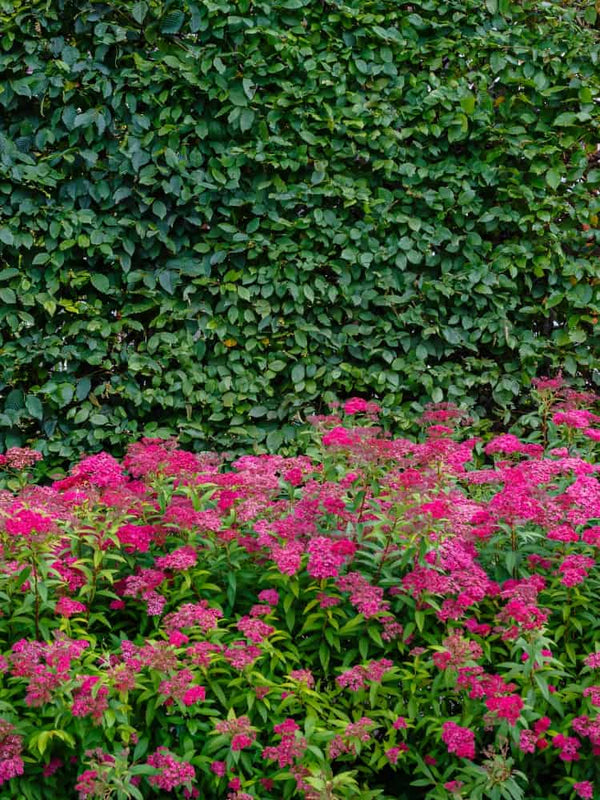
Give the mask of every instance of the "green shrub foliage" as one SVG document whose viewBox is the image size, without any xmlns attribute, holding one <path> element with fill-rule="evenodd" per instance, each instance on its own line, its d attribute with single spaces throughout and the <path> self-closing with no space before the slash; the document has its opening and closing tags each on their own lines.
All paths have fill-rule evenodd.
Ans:
<svg viewBox="0 0 600 800">
<path fill-rule="evenodd" d="M 139 435 L 176 432 L 199 447 L 238 439 L 278 446 L 291 437 L 297 411 L 352 392 L 373 395 L 388 409 L 427 399 L 467 400 L 510 407 L 533 373 L 559 366 L 594 383 L 598 289 L 598 129 L 599 47 L 592 4 L 459 0 L 269 0 L 146 0 L 0 0 L 0 426 L 5 446 L 34 443 L 57 456 L 121 445 Z"/>
</svg>

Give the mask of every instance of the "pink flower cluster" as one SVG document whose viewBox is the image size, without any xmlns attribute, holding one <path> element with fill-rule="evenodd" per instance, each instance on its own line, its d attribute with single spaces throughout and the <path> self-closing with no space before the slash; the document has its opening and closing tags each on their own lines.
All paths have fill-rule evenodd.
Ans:
<svg viewBox="0 0 600 800">
<path fill-rule="evenodd" d="M 243 616 L 236 625 L 237 629 L 241 631 L 252 643 L 259 643 L 268 638 L 271 634 L 275 632 L 275 628 L 259 619 L 247 616 Z"/>
<path fill-rule="evenodd" d="M 137 525 L 132 523 L 128 523 L 117 529 L 117 537 L 124 550 L 129 553 L 144 553 L 148 551 L 157 534 L 157 530 L 155 526 L 149 525 Z"/>
<path fill-rule="evenodd" d="M 307 549 L 309 556 L 307 571 L 310 576 L 317 579 L 323 579 L 338 576 L 340 568 L 347 559 L 352 558 L 356 549 L 356 545 L 347 539 L 333 540 L 327 537 L 320 536 L 312 538 Z"/>
<path fill-rule="evenodd" d="M 361 398 L 353 397 L 346 401 L 343 406 L 343 410 L 346 415 L 354 415 L 360 413 L 371 415 L 377 415 L 381 409 L 379 405 L 371 401 L 367 401 Z"/>
<path fill-rule="evenodd" d="M 204 687 L 197 684 L 193 684 L 194 679 L 194 674 L 188 669 L 182 669 L 177 672 L 169 679 L 162 681 L 159 686 L 159 693 L 166 698 L 165 704 L 170 705 L 176 700 L 187 706 L 195 705 L 197 702 L 204 701 L 206 697 L 206 691 Z"/>
<path fill-rule="evenodd" d="M 86 605 L 80 602 L 67 597 L 62 597 L 57 602 L 55 606 L 55 613 L 68 619 L 75 614 L 81 614 L 87 611 Z"/>
<path fill-rule="evenodd" d="M 219 619 L 223 617 L 223 612 L 219 608 L 210 608 L 207 600 L 201 600 L 196 604 L 188 603 L 184 604 L 176 611 L 168 614 L 163 621 L 164 627 L 167 632 L 189 628 L 199 628 L 204 634 L 216 627 Z"/>
<path fill-rule="evenodd" d="M 268 746 L 263 749 L 262 754 L 262 758 L 272 761 L 276 761 L 280 768 L 284 768 L 292 765 L 302 758 L 307 746 L 305 737 L 298 737 L 297 733 L 300 729 L 296 722 L 288 717 L 285 721 L 274 726 L 274 732 L 280 736 L 280 742 L 276 745 Z"/>
<path fill-rule="evenodd" d="M 85 640 L 73 640 L 66 637 L 57 636 L 54 642 L 46 643 L 21 639 L 13 645 L 9 658 L 11 675 L 28 681 L 25 699 L 27 706 L 39 707 L 52 701 L 55 692 L 60 689 L 69 680 L 72 663 L 78 661 L 90 643 Z"/>
<path fill-rule="evenodd" d="M 594 789 L 593 784 L 589 781 L 581 781 L 573 783 L 573 788 L 579 797 L 583 800 L 593 800 L 594 794 Z"/>
<path fill-rule="evenodd" d="M 104 713 L 108 707 L 108 700 L 109 690 L 107 686 L 102 686 L 98 689 L 95 688 L 99 680 L 99 676 L 85 676 L 80 687 L 74 694 L 74 698 L 71 710 L 74 717 L 79 717 L 90 716 L 97 723 L 101 722 Z"/>
<path fill-rule="evenodd" d="M 189 787 L 191 783 L 195 778 L 195 768 L 188 762 L 177 760 L 169 750 L 165 747 L 159 747 L 156 751 L 147 758 L 147 764 L 160 771 L 158 774 L 149 776 L 148 780 L 151 785 L 166 791 L 171 791 L 176 788 L 185 785 Z"/>
<path fill-rule="evenodd" d="M 372 660 L 366 666 L 358 665 L 345 671 L 335 679 L 337 683 L 341 688 L 348 688 L 352 691 L 357 691 L 366 687 L 371 682 L 380 682 L 385 674 L 394 666 L 393 662 L 388 659 Z"/>
<path fill-rule="evenodd" d="M 218 721 L 215 725 L 215 729 L 220 733 L 231 736 L 231 750 L 235 752 L 250 747 L 256 738 L 256 730 L 252 725 L 249 718 L 245 716 L 235 717 L 226 720 Z"/>
<path fill-rule="evenodd" d="M 562 576 L 561 584 L 571 587 L 583 583 L 592 568 L 596 563 L 594 558 L 578 554 L 572 554 L 564 558 L 558 569 Z"/>
<path fill-rule="evenodd" d="M 23 738 L 15 733 L 15 727 L 5 719 L 0 718 L 0 785 L 24 773 L 24 763 L 21 755 L 23 748 Z"/>
<path fill-rule="evenodd" d="M 474 759 L 475 755 L 475 733 L 468 728 L 460 726 L 452 721 L 446 721 L 442 727 L 442 740 L 447 745 L 448 753 L 453 753 L 462 758 Z"/>
<path fill-rule="evenodd" d="M 7 468 L 17 470 L 24 470 L 29 468 L 42 459 L 42 454 L 35 450 L 29 448 L 13 447 L 9 447 L 4 455 L 0 455 L 0 468 Z"/>
</svg>

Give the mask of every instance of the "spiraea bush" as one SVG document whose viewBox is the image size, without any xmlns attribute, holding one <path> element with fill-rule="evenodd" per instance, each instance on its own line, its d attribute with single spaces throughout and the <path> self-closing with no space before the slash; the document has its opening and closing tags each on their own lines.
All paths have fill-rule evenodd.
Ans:
<svg viewBox="0 0 600 800">
<path fill-rule="evenodd" d="M 595 609 L 599 590 L 600 500 L 597 459 L 600 418 L 584 405 L 591 399 L 546 381 L 537 385 L 543 421 L 537 442 L 502 433 L 484 445 L 470 434 L 460 411 L 448 404 L 426 410 L 419 440 L 385 436 L 377 425 L 378 404 L 354 398 L 328 416 L 317 418 L 301 456 L 247 455 L 231 461 L 216 453 L 186 453 L 171 440 L 145 439 L 131 446 L 122 462 L 104 452 L 84 458 L 51 486 L 34 485 L 27 476 L 39 453 L 11 448 L 1 463 L 7 488 L 0 493 L 0 797 L 12 800 L 187 798 L 346 800 L 526 800 L 594 799 L 600 787 L 600 623 Z"/>
<path fill-rule="evenodd" d="M 294 437 L 297 412 L 355 392 L 377 397 L 385 412 L 428 400 L 470 401 L 478 413 L 511 407 L 540 365 L 561 367 L 591 385 L 596 379 L 598 343 L 598 134 L 599 50 L 593 4 L 502 0 L 323 0 L 204 0 L 0 0 L 0 447 L 35 445 L 57 461 L 107 448 L 117 455 L 136 437 L 176 434 L 199 449 L 256 443 L 273 451 Z"/>
</svg>

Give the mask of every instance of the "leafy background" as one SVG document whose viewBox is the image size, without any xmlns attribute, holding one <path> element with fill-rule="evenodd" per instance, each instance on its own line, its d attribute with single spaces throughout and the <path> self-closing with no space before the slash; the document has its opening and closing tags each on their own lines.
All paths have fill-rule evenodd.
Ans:
<svg viewBox="0 0 600 800">
<path fill-rule="evenodd" d="M 292 441 L 301 410 L 317 409 L 336 396 L 376 396 L 393 413 L 429 399 L 467 402 L 479 413 L 513 414 L 532 375 L 560 367 L 589 385 L 598 384 L 598 127 L 599 49 L 594 6 L 587 4 L 497 0 L 358 0 L 186 1 L 0 0 L 0 447 L 33 443 L 56 461 L 109 446 L 115 454 L 139 434 L 177 434 L 197 448 L 236 444 L 274 449 Z"/>
</svg>

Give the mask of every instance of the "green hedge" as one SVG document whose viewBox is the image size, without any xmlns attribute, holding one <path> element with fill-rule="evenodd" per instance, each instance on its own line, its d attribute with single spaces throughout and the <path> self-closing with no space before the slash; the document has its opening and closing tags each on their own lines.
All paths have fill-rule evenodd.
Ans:
<svg viewBox="0 0 600 800">
<path fill-rule="evenodd" d="M 532 375 L 562 364 L 568 373 L 597 384 L 598 239 L 599 46 L 593 4 L 496 0 L 269 0 L 147 0 L 0 0 L 0 447 L 34 442 L 57 457 L 121 444 L 137 435 L 176 431 L 199 447 L 267 439 L 271 448 L 290 436 L 299 411 L 351 393 L 378 397 L 388 409 L 431 398 L 511 406 Z"/>
</svg>

